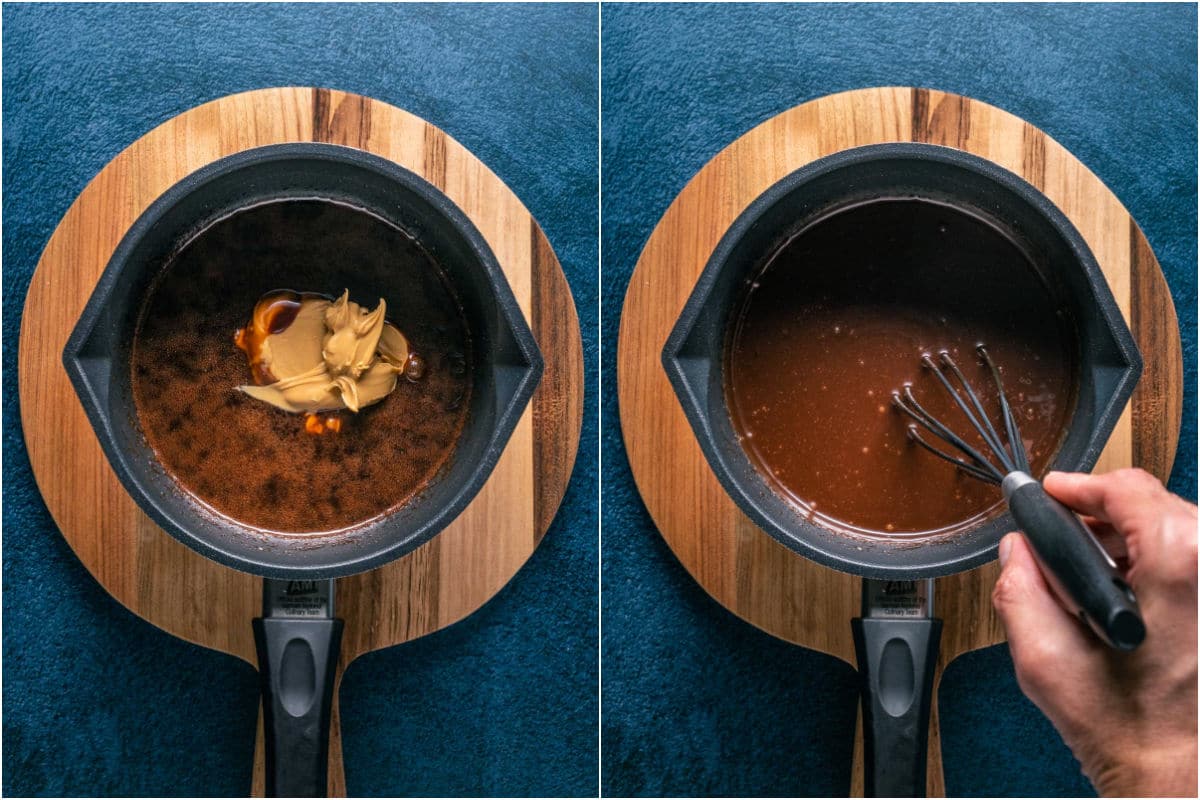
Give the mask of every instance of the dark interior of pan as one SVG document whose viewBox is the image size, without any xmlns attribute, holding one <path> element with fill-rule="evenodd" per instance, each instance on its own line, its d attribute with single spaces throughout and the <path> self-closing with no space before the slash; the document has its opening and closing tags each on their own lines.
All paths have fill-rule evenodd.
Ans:
<svg viewBox="0 0 1200 800">
<path fill-rule="evenodd" d="M 141 215 L 118 246 L 64 350 L 63 362 L 112 466 L 131 496 L 164 530 L 206 556 L 241 570 L 278 578 L 332 578 L 363 571 L 404 555 L 429 540 L 464 509 L 486 481 L 540 380 L 543 358 L 493 253 L 467 216 L 437 188 L 396 164 L 355 149 L 323 144 L 282 144 L 250 150 L 222 159 L 192 174 L 168 190 Z M 157 273 L 184 242 L 215 221 L 255 204 L 288 199 L 330 200 L 367 211 L 411 235 L 442 269 L 460 302 L 471 340 L 473 382 L 465 425 L 447 465 L 422 491 L 395 510 L 348 530 L 310 536 L 287 536 L 249 528 L 204 509 L 160 465 L 140 428 L 132 393 L 130 353 L 140 307 Z M 386 297 L 404 287 L 383 285 L 351 287 L 364 298 Z"/>
<path fill-rule="evenodd" d="M 780 244 L 807 226 L 842 209 L 884 199 L 920 199 L 948 205 L 987 222 L 1024 252 L 1056 302 L 1068 309 L 1076 360 L 1074 408 L 1051 467 L 1059 470 L 1086 470 L 1092 468 L 1131 394 L 1141 370 L 1141 358 L 1093 254 L 1067 218 L 1035 187 L 989 161 L 946 147 L 895 142 L 852 149 L 813 162 L 771 186 L 736 219 L 713 252 L 664 347 L 661 361 L 705 456 L 726 491 L 758 526 L 789 548 L 820 563 L 866 577 L 900 579 L 939 576 L 969 569 L 993 558 L 999 538 L 1014 527 L 1010 516 L 998 512 L 976 526 L 947 535 L 912 536 L 894 540 L 847 535 L 806 519 L 797 507 L 774 491 L 740 446 L 726 402 L 724 350 L 731 321 L 748 278 Z"/>
</svg>

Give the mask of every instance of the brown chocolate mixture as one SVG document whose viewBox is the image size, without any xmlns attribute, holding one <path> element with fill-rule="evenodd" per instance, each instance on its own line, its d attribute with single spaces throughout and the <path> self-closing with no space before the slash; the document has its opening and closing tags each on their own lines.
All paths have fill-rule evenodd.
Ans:
<svg viewBox="0 0 1200 800">
<path fill-rule="evenodd" d="M 249 526 L 281 532 L 312 532 L 345 529 L 399 506 L 434 477 L 451 456 L 466 419 L 471 381 L 470 337 L 459 302 L 432 258 L 399 229 L 361 210 L 325 200 L 293 200 L 263 204 L 233 214 L 202 231 L 166 265 L 144 306 L 132 354 L 134 397 L 142 429 L 161 462 L 183 488 L 220 513 Z M 282 287 L 332 296 L 348 287 L 352 299 L 373 306 L 384 296 L 389 317 L 425 361 L 424 375 L 414 381 L 402 375 L 393 394 L 358 413 L 339 412 L 340 431 L 316 435 L 305 431 L 305 416 L 286 413 L 242 394 L 235 387 L 253 382 L 247 358 L 233 341 L 261 296 Z"/>
<path fill-rule="evenodd" d="M 989 374 L 975 355 L 975 344 L 984 342 L 1001 370 L 1035 473 L 1043 472 L 1057 448 L 1073 405 L 1076 341 L 1068 318 L 1022 252 L 989 224 L 947 206 L 925 200 L 899 199 L 864 203 L 827 216 L 790 239 L 766 260 L 764 268 L 753 278 L 731 326 L 726 355 L 726 396 L 735 428 L 750 459 L 781 494 L 826 526 L 884 536 L 952 529 L 974 523 L 998 505 L 998 489 L 967 476 L 906 439 L 906 418 L 891 405 L 891 392 L 911 381 L 918 401 L 962 436 L 970 430 L 961 412 L 920 361 L 921 353 L 948 349 L 996 419 L 996 394 Z"/>
</svg>

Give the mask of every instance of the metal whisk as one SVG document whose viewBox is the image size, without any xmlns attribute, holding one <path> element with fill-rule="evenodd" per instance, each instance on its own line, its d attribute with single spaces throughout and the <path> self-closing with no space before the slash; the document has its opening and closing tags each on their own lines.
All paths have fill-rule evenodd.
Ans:
<svg viewBox="0 0 1200 800">
<path fill-rule="evenodd" d="M 949 370 L 958 381 L 966 395 L 966 402 L 930 354 L 923 354 L 922 361 L 946 389 L 972 425 L 981 435 L 999 465 L 995 466 L 990 460 L 926 411 L 914 397 L 911 384 L 905 385 L 903 392 L 893 391 L 893 404 L 915 421 L 908 426 L 909 438 L 933 454 L 957 466 L 969 475 L 995 485 L 1001 485 L 1006 475 L 1016 472 L 1028 474 L 1031 470 L 1015 417 L 1006 399 L 999 371 L 984 346 L 980 343 L 976 350 L 993 377 L 999 396 L 1000 408 L 1008 443 L 1006 447 L 991 422 L 976 393 L 948 352 L 944 350 L 938 354 L 944 367 Z M 962 452 L 970 461 L 945 452 L 932 445 L 921 437 L 919 425 Z"/>
<path fill-rule="evenodd" d="M 927 352 L 921 362 L 932 371 L 986 445 L 987 454 L 967 442 L 918 403 L 910 383 L 892 394 L 894 406 L 914 421 L 908 424 L 908 437 L 924 449 L 975 478 L 1000 487 L 1011 513 L 1031 544 L 1047 580 L 1065 606 L 1093 630 L 1100 639 L 1118 650 L 1133 650 L 1145 638 L 1145 627 L 1133 593 L 1115 564 L 1086 525 L 1069 509 L 1048 495 L 1033 476 L 1015 416 L 1006 398 L 999 370 L 982 343 L 975 349 L 992 376 L 998 394 L 1003 438 L 993 424 L 977 393 L 946 350 L 938 352 L 940 364 Z M 922 437 L 922 429 L 954 449 L 959 455 L 939 448 Z"/>
</svg>

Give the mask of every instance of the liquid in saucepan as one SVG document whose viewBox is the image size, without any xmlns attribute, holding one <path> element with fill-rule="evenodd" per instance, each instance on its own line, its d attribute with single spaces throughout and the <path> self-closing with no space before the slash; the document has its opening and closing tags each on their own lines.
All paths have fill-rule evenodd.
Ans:
<svg viewBox="0 0 1200 800">
<path fill-rule="evenodd" d="M 891 406 L 891 392 L 910 382 L 920 403 L 970 442 L 980 443 L 947 393 L 920 363 L 921 353 L 948 350 L 996 418 L 996 391 L 974 348 L 983 341 L 999 367 L 1035 473 L 1043 473 L 1055 453 L 1073 407 L 1077 347 L 1070 318 L 1021 249 L 983 220 L 940 203 L 917 199 L 876 200 L 836 212 L 807 227 L 773 252 L 750 280 L 731 324 L 726 350 L 725 393 L 733 424 L 747 455 L 773 488 L 809 517 L 835 529 L 887 536 L 951 530 L 973 524 L 998 507 L 999 490 L 962 473 L 907 440 L 907 419 Z"/>
<path fill-rule="evenodd" d="M 295 533 L 343 530 L 396 508 L 427 484 L 450 459 L 468 416 L 472 368 L 471 340 L 461 306 L 439 265 L 405 233 L 368 212 L 326 200 L 288 200 L 257 205 L 218 221 L 193 238 L 165 266 L 144 303 L 132 352 L 133 393 L 141 428 L 163 466 L 185 490 L 219 513 L 251 527 Z M 295 319 L 300 300 L 313 292 L 333 300 L 347 288 L 351 299 L 373 309 L 386 296 L 388 320 L 403 332 L 420 362 L 397 378 L 395 389 L 384 399 L 355 413 L 346 410 L 309 416 L 288 413 L 244 394 L 237 386 L 269 382 L 271 376 L 257 373 L 236 338 L 249 347 L 244 330 L 257 303 L 281 288 L 269 312 L 269 332 L 280 333 Z"/>
</svg>

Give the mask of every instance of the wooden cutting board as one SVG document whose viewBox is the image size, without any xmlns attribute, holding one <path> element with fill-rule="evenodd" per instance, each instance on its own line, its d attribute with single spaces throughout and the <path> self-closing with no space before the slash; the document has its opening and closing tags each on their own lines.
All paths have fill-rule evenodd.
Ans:
<svg viewBox="0 0 1200 800">
<path fill-rule="evenodd" d="M 64 344 L 119 240 L 151 202 L 187 174 L 238 151 L 269 144 L 313 141 L 353 146 L 396 162 L 440 188 L 466 213 L 495 253 L 544 355 L 545 369 L 540 385 L 488 481 L 466 510 L 437 537 L 407 556 L 384 567 L 336 581 L 336 608 L 345 625 L 338 677 L 358 655 L 418 638 L 466 617 L 498 593 L 538 546 L 562 500 L 575 458 L 582 423 L 583 367 L 580 331 L 571 293 L 553 250 L 526 208 L 494 173 L 442 130 L 405 111 L 364 97 L 323 89 L 278 87 L 220 98 L 172 118 L 133 143 L 98 174 L 70 207 L 43 252 L 26 299 L 19 346 L 19 383 L 22 423 L 34 474 L 49 510 L 73 550 L 96 579 L 127 609 L 177 637 L 257 663 L 250 619 L 261 614 L 261 580 L 205 559 L 156 527 L 125 492 L 105 458 L 60 362 Z M 330 751 L 330 794 L 345 796 L 336 690 Z M 257 796 L 263 792 L 261 716 L 252 788 Z"/>
<path fill-rule="evenodd" d="M 923 142 L 957 148 L 993 161 L 1039 188 L 1069 217 L 1095 254 L 1144 356 L 1145 369 L 1135 393 L 1098 462 L 1097 472 L 1136 464 L 1166 480 L 1174 458 L 1182 412 L 1182 354 L 1177 318 L 1165 279 L 1143 234 L 1119 201 L 1099 179 L 1052 138 L 1023 120 L 979 101 L 926 89 L 891 87 L 859 90 L 824 97 L 787 110 L 743 135 L 708 162 L 673 201 L 646 244 L 631 279 L 622 314 L 618 347 L 618 391 L 624 441 L 640 493 L 661 534 L 690 574 L 724 607 L 774 636 L 856 663 L 849 621 L 860 612 L 860 580 L 799 557 L 756 527 L 725 493 L 706 462 L 659 362 L 664 342 L 710 255 L 734 219 L 766 188 L 811 161 L 848 148 L 884 142 Z M 989 599 L 999 569 L 996 563 L 936 581 L 936 608 L 944 623 L 935 687 L 948 663 L 963 653 L 1004 641 L 1004 632 Z M 945 795 L 935 700 L 931 728 L 927 790 L 931 796 Z M 852 791 L 862 792 L 861 729 L 857 735 Z"/>
</svg>

